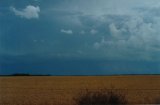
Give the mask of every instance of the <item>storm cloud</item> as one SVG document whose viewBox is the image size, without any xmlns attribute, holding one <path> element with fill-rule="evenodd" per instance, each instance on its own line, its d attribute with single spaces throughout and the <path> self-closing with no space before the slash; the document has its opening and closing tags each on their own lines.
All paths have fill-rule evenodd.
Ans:
<svg viewBox="0 0 160 105">
<path fill-rule="evenodd" d="M 83 69 L 89 70 L 93 69 L 92 64 L 88 62 L 86 62 L 87 64 L 82 63 L 82 62 L 94 60 L 98 62 L 96 68 L 101 71 L 105 74 L 109 73 L 108 68 L 115 70 L 115 74 L 118 73 L 123 73 L 124 69 L 128 69 L 127 73 L 139 73 L 138 69 L 139 70 L 145 73 L 149 73 L 149 70 L 150 69 L 155 69 L 155 73 L 159 71 L 160 69 L 158 65 L 160 61 L 160 29 L 159 31 L 160 23 L 160 1 L 158 0 L 111 0 L 91 0 L 93 1 L 85 0 L 60 0 L 62 1 L 54 0 L 33 0 L 17 2 L 16 0 L 7 0 L 3 1 L 0 1 L 0 52 L 1 56 L 17 57 L 22 57 L 21 60 L 28 64 L 26 56 L 33 56 L 34 59 L 39 59 L 41 60 L 49 58 L 49 61 L 54 61 L 54 59 L 60 59 L 66 61 L 67 59 L 71 61 L 74 59 L 78 65 L 81 65 Z M 67 68 L 60 60 L 59 65 L 66 67 L 66 69 L 72 69 L 77 67 L 70 65 Z M 118 62 L 123 62 L 122 66 L 118 66 Z M 52 68 L 51 69 L 55 70 L 53 66 L 49 66 L 50 62 L 47 66 Z M 137 70 L 133 71 L 133 65 Z M 8 65 L 7 60 L 5 60 L 7 67 Z M 37 60 L 32 60 L 37 64 Z M 147 67 L 150 61 L 149 69 Z M 142 66 L 137 63 L 141 62 Z M 45 64 L 44 68 L 48 68 Z M 14 65 L 17 65 L 16 61 Z M 2 69 L 5 69 L 4 65 Z M 156 63 L 156 66 L 153 64 Z M 85 65 L 89 64 L 89 66 Z"/>
</svg>

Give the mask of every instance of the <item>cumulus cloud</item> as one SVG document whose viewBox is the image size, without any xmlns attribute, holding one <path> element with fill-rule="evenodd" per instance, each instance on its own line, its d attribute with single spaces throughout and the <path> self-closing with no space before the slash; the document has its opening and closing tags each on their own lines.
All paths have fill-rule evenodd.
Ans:
<svg viewBox="0 0 160 105">
<path fill-rule="evenodd" d="M 95 42 L 94 44 L 94 48 L 99 49 L 103 47 L 113 45 L 113 41 L 106 41 L 104 37 L 102 37 L 102 38 L 99 42 Z"/>
<path fill-rule="evenodd" d="M 89 32 L 92 34 L 97 34 L 99 32 L 97 30 L 93 29 Z"/>
<path fill-rule="evenodd" d="M 29 5 L 27 6 L 23 9 L 22 10 L 18 10 L 14 7 L 10 7 L 10 10 L 15 13 L 15 15 L 22 17 L 22 18 L 31 19 L 35 18 L 35 19 L 39 18 L 39 14 L 40 10 L 39 6 L 35 6 Z"/>
<path fill-rule="evenodd" d="M 73 32 L 74 31 L 70 30 L 61 29 L 61 32 L 67 34 L 73 34 Z"/>
<path fill-rule="evenodd" d="M 121 30 L 117 29 L 117 26 L 116 28 L 115 23 L 114 25 L 113 23 L 109 25 L 110 31 L 113 37 L 117 38 L 117 36 L 118 38 L 121 33 Z"/>
<path fill-rule="evenodd" d="M 81 32 L 80 30 L 80 34 L 82 34 L 82 35 L 86 33 L 83 29 Z"/>
<path fill-rule="evenodd" d="M 158 11 L 157 6 L 156 8 L 146 9 L 144 8 L 145 11 L 137 11 L 137 12 L 136 16 L 128 14 L 129 15 L 118 15 L 110 16 L 108 15 L 103 17 L 107 20 L 96 27 L 100 30 L 103 27 L 107 27 L 105 31 L 99 31 L 99 35 L 103 36 L 100 40 L 93 43 L 94 48 L 99 50 L 97 51 L 102 52 L 106 52 L 106 55 L 109 57 L 113 55 L 115 55 L 123 59 L 128 57 L 128 59 L 155 60 L 159 60 L 160 58 L 158 54 L 160 51 L 160 43 L 159 45 L 160 39 L 160 32 L 158 28 L 159 26 L 160 28 L 160 23 L 159 14 L 155 11 Z M 133 57 L 135 58 L 131 58 L 131 56 Z"/>
<path fill-rule="evenodd" d="M 94 45 L 95 48 L 98 49 L 101 47 L 101 43 L 97 42 L 95 42 Z"/>
</svg>

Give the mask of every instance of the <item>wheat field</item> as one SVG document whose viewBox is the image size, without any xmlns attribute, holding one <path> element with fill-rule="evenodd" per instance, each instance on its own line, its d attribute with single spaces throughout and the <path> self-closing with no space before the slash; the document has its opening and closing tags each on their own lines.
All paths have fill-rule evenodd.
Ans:
<svg viewBox="0 0 160 105">
<path fill-rule="evenodd" d="M 78 93 L 83 92 L 87 89 L 90 90 L 95 91 L 101 89 L 106 89 L 124 93 L 128 99 L 129 103 L 136 104 L 154 103 L 154 101 L 160 100 L 160 76 L 156 75 L 158 76 L 41 76 L 36 76 L 8 77 L 0 77 L 0 105 L 75 105 L 73 98 L 77 96 Z"/>
</svg>

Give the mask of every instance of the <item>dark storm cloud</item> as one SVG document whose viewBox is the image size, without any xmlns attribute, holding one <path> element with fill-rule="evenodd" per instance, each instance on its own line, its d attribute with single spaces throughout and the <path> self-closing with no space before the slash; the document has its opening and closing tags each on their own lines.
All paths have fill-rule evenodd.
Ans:
<svg viewBox="0 0 160 105">
<path fill-rule="evenodd" d="M 1 69 L 6 71 L 0 71 L 1 74 L 13 74 L 16 72 L 23 73 L 42 74 L 61 75 L 105 75 L 124 74 L 155 74 L 160 73 L 158 70 L 159 68 L 159 63 L 157 62 L 137 61 L 139 62 L 129 61 L 121 61 L 111 60 L 91 59 L 87 59 L 83 58 L 79 59 L 71 58 L 45 58 L 31 55 L 19 56 L 12 56 L 4 55 L 0 61 L 1 65 Z M 150 70 L 154 68 L 152 67 L 156 68 L 154 70 Z M 50 69 L 53 68 L 55 69 Z M 115 66 L 116 64 L 116 68 Z M 145 73 L 144 71 L 145 69 Z"/>
</svg>

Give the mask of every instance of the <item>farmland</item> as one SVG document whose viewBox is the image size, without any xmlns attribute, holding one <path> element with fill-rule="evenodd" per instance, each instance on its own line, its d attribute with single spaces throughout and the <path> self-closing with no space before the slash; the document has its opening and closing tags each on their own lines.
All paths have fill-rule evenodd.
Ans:
<svg viewBox="0 0 160 105">
<path fill-rule="evenodd" d="M 142 76 L 42 76 L 44 77 L 38 76 L 32 76 L 4 77 L 0 77 L 0 105 L 74 105 L 75 103 L 73 99 L 75 97 L 79 94 L 78 93 L 86 91 L 86 89 L 93 91 L 99 90 L 101 89 L 112 90 L 118 92 L 124 93 L 126 96 L 129 103 L 139 104 L 152 103 L 159 99 L 160 101 L 160 76 L 149 76 L 146 75 Z"/>
</svg>

